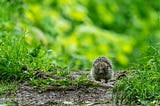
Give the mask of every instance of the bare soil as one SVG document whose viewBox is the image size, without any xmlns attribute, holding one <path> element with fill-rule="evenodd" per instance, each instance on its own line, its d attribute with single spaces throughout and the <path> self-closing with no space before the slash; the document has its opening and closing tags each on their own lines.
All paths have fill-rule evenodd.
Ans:
<svg viewBox="0 0 160 106">
<path fill-rule="evenodd" d="M 99 82 L 99 86 L 94 87 L 92 86 L 69 86 L 65 89 L 61 89 L 61 87 L 53 86 L 49 89 L 45 91 L 43 91 L 40 89 L 34 89 L 34 87 L 30 85 L 26 82 L 21 83 L 17 89 L 14 93 L 15 94 L 8 95 L 1 97 L 1 100 L 7 100 L 13 103 L 18 106 L 113 106 L 115 105 L 113 100 L 112 97 L 113 95 L 112 88 L 114 85 L 116 80 L 113 80 L 114 79 L 120 78 L 120 77 L 125 75 L 125 73 L 123 72 L 116 72 L 112 80 L 109 81 L 107 84 L 102 82 Z M 85 73 L 90 73 L 87 71 L 74 71 L 73 70 L 72 75 L 81 75 Z"/>
</svg>

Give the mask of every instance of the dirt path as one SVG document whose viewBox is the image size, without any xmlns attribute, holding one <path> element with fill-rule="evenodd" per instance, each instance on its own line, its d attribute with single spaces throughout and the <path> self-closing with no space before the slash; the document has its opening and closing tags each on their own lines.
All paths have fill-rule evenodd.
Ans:
<svg viewBox="0 0 160 106">
<path fill-rule="evenodd" d="M 8 96 L 1 98 L 1 100 L 8 100 L 18 105 L 19 106 L 113 106 L 114 104 L 113 100 L 112 99 L 112 88 L 108 87 L 98 86 L 100 87 L 95 87 L 79 86 L 74 89 L 58 90 L 53 90 L 41 91 L 40 89 L 36 89 L 36 90 L 26 82 L 21 84 L 20 84 L 14 95 L 10 96 Z M 75 75 L 80 75 L 87 72 L 80 71 L 76 71 L 71 74 Z M 109 85 L 114 85 L 115 82 L 112 79 L 109 83 Z M 117 77 L 119 74 L 120 73 L 115 73 L 115 77 Z M 11 97 L 13 96 L 13 98 Z"/>
</svg>

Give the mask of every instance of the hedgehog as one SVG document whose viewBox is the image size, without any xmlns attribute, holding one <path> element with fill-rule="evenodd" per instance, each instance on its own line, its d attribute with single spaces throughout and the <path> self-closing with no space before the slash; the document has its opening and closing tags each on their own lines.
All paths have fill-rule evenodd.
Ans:
<svg viewBox="0 0 160 106">
<path fill-rule="evenodd" d="M 113 74 L 112 65 L 110 61 L 110 60 L 103 56 L 101 56 L 97 58 L 93 61 L 93 64 L 91 70 L 91 74 L 92 78 L 96 80 L 97 81 L 101 81 L 102 79 L 105 80 L 106 84 L 108 81 L 108 80 L 112 78 Z"/>
</svg>

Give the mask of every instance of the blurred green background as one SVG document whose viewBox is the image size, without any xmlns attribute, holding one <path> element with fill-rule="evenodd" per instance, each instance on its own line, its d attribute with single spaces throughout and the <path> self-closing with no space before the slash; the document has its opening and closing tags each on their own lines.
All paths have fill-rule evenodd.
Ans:
<svg viewBox="0 0 160 106">
<path fill-rule="evenodd" d="M 41 45 L 45 52 L 49 54 L 47 58 L 51 60 L 52 64 L 69 67 L 69 68 L 74 70 L 81 69 L 86 69 L 90 68 L 93 60 L 94 59 L 99 56 L 105 56 L 112 60 L 115 69 L 120 69 L 132 66 L 133 64 L 138 62 L 138 58 L 140 58 L 141 54 L 148 45 L 154 45 L 158 43 L 160 39 L 160 5 L 159 1 L 155 0 L 151 1 L 152 0 L 0 0 L 0 38 L 5 36 L 14 37 L 24 36 L 28 46 L 25 46 L 29 49 L 37 48 L 37 45 Z M 2 45 L 2 38 L 0 42 Z"/>
</svg>

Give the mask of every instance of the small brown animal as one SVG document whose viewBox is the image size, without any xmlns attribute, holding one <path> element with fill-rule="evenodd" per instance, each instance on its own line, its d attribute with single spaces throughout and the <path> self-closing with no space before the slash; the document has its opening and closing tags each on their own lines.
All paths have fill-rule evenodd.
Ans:
<svg viewBox="0 0 160 106">
<path fill-rule="evenodd" d="M 93 61 L 92 69 L 91 70 L 91 74 L 92 78 L 96 80 L 97 81 L 101 81 L 102 78 L 103 80 L 104 78 L 105 82 L 109 82 L 107 81 L 112 78 L 113 74 L 112 66 L 110 61 L 105 57 L 102 56 L 97 58 Z"/>
</svg>

